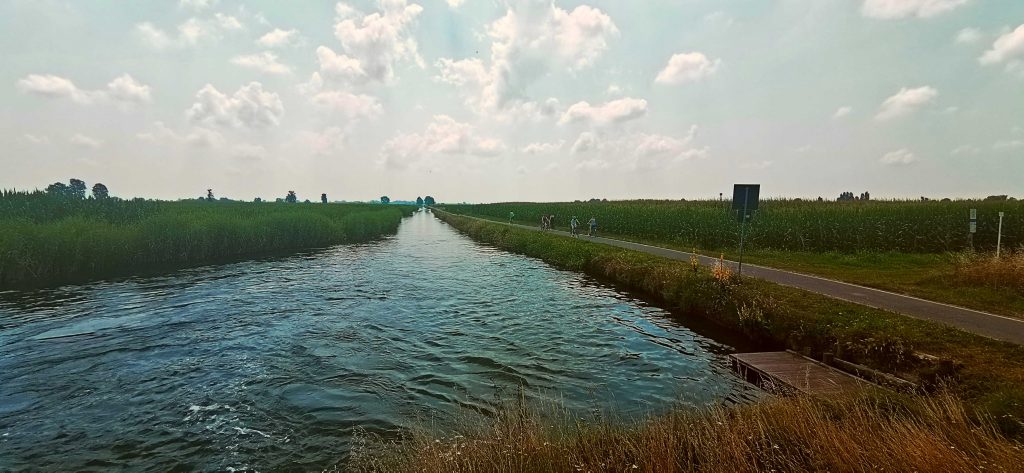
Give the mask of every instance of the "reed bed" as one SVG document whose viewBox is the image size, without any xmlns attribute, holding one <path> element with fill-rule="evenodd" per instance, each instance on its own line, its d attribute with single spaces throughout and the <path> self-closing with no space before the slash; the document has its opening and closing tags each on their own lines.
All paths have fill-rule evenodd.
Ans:
<svg viewBox="0 0 1024 473">
<path fill-rule="evenodd" d="M 966 250 L 970 247 L 968 228 L 970 209 L 978 209 L 978 222 L 973 244 L 978 251 L 995 249 L 1000 211 L 1005 213 L 1002 242 L 1005 249 L 1024 245 L 1024 201 L 1012 200 L 818 202 L 814 201 L 773 199 L 762 201 L 758 212 L 747 228 L 747 241 L 752 247 L 773 250 L 852 253 L 870 251 L 888 252 L 937 253 Z M 634 201 L 542 203 L 505 203 L 470 205 L 445 205 L 452 212 L 507 221 L 510 212 L 514 212 L 516 222 L 539 225 L 541 214 L 555 214 L 555 225 L 566 229 L 572 216 L 578 216 L 584 225 L 592 216 L 597 218 L 601 233 L 649 241 L 663 241 L 687 248 L 694 247 L 709 250 L 735 247 L 739 242 L 740 228 L 728 201 L 676 201 L 638 200 Z"/>
<path fill-rule="evenodd" d="M 5 193 L 0 199 L 0 288 L 58 283 L 99 278 L 157 267 L 179 267 L 266 253 L 321 247 L 342 243 L 366 241 L 395 231 L 402 217 L 411 213 L 413 208 L 364 204 L 303 204 L 186 201 L 178 202 L 107 199 L 68 199 L 41 194 Z"/>
<path fill-rule="evenodd" d="M 443 432 L 427 427 L 415 428 L 397 441 L 366 439 L 355 449 L 348 468 L 354 471 L 379 472 L 722 472 L 845 472 L 906 471 L 946 473 L 968 471 L 1017 472 L 1024 470 L 1024 446 L 1000 434 L 987 417 L 971 415 L 963 402 L 946 393 L 930 397 L 873 394 L 830 400 L 803 397 L 771 399 L 757 404 L 696 410 L 679 407 L 664 415 L 623 423 L 597 418 L 584 419 L 566 412 L 532 408 L 523 402 L 508 403 L 493 417 L 468 416 L 454 428 Z"/>
</svg>

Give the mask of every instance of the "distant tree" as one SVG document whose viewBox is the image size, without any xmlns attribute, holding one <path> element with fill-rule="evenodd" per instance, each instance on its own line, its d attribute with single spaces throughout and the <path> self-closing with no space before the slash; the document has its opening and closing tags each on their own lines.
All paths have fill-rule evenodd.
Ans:
<svg viewBox="0 0 1024 473">
<path fill-rule="evenodd" d="M 431 196 L 427 195 L 429 196 L 424 197 L 424 204 L 428 206 L 432 206 L 435 205 L 435 199 Z"/>
<path fill-rule="evenodd" d="M 108 189 L 104 184 L 100 183 L 96 183 L 92 188 L 92 194 L 93 198 L 98 199 L 105 199 L 109 198 L 109 193 Z"/>
<path fill-rule="evenodd" d="M 214 194 L 212 190 L 213 189 L 208 189 L 207 192 L 206 200 L 211 202 L 215 200 Z"/>
<path fill-rule="evenodd" d="M 84 181 L 77 179 L 73 178 L 69 180 L 68 194 L 69 196 L 76 199 L 85 199 L 87 187 Z"/>
<path fill-rule="evenodd" d="M 383 204 L 387 204 L 390 202 L 390 198 L 387 196 L 384 196 L 380 197 L 380 202 Z"/>
<path fill-rule="evenodd" d="M 1004 201 L 1008 200 L 1008 195 L 990 195 L 985 198 L 984 201 Z"/>
<path fill-rule="evenodd" d="M 285 198 L 285 201 L 289 203 L 296 203 L 297 201 L 297 196 L 295 192 L 290 190 Z"/>
<path fill-rule="evenodd" d="M 254 200 L 255 203 L 261 203 L 262 201 L 263 200 L 259 197 L 256 197 Z"/>
<path fill-rule="evenodd" d="M 321 196 L 321 202 L 325 204 L 328 203 L 327 193 L 322 193 Z"/>
<path fill-rule="evenodd" d="M 423 206 L 424 203 L 424 199 L 421 197 L 417 197 L 416 202 L 417 206 Z"/>
<path fill-rule="evenodd" d="M 304 200 L 304 203 L 310 203 L 312 202 L 308 199 Z"/>
<path fill-rule="evenodd" d="M 46 192 L 51 195 L 61 197 L 66 197 L 68 194 L 68 186 L 61 182 L 57 182 L 50 185 L 46 187 Z"/>
</svg>

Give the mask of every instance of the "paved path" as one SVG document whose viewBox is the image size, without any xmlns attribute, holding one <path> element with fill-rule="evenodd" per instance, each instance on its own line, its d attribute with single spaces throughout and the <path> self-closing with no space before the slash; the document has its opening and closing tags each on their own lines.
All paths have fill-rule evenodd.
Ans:
<svg viewBox="0 0 1024 473">
<path fill-rule="evenodd" d="M 838 299 L 944 324 L 987 337 L 1024 345 L 1024 320 L 984 312 L 833 280 L 750 264 L 743 264 L 743 274 L 787 286 L 798 288 Z M 581 239 L 628 249 L 677 260 L 690 261 L 691 253 L 626 241 L 599 237 L 590 238 L 583 235 Z M 536 226 L 529 226 L 486 220 L 527 230 L 544 231 Z M 717 263 L 717 259 L 697 254 L 702 264 L 710 266 Z M 553 234 L 569 237 L 569 233 L 564 231 L 548 230 Z M 726 263 L 736 269 L 737 263 L 726 259 Z"/>
</svg>

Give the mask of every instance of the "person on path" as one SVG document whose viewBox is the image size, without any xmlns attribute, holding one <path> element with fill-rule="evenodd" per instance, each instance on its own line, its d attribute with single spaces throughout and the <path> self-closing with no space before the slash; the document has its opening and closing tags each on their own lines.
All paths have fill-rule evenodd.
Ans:
<svg viewBox="0 0 1024 473">
<path fill-rule="evenodd" d="M 548 229 L 554 230 L 552 229 L 556 228 L 554 226 L 555 218 L 555 214 L 549 214 L 548 219 Z"/>
<path fill-rule="evenodd" d="M 545 214 L 541 216 L 541 226 L 543 230 L 547 230 L 549 228 L 550 224 L 549 218 L 547 214 Z"/>
<path fill-rule="evenodd" d="M 589 223 L 589 227 L 588 236 L 592 237 L 597 235 L 597 224 L 596 217 L 592 216 L 588 223 Z"/>
<path fill-rule="evenodd" d="M 571 231 L 571 235 L 576 238 L 578 238 L 579 234 L 578 230 L 579 222 L 576 216 L 573 216 L 570 222 Z"/>
<path fill-rule="evenodd" d="M 510 211 L 509 214 L 509 222 L 510 224 L 513 222 L 514 216 L 515 215 L 513 211 Z"/>
</svg>

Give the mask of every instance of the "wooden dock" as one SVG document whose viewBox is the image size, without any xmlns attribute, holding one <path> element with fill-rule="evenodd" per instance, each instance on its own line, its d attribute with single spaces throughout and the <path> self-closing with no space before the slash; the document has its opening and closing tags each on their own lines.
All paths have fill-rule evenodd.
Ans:
<svg viewBox="0 0 1024 473">
<path fill-rule="evenodd" d="M 768 352 L 734 354 L 730 355 L 733 369 L 747 380 L 771 392 L 780 393 L 791 393 L 796 392 L 813 395 L 831 395 L 856 391 L 871 386 L 868 382 L 819 362 L 790 351 Z"/>
</svg>

